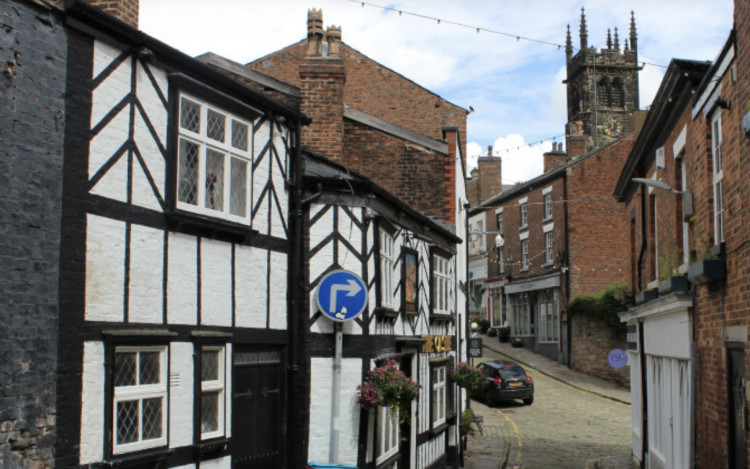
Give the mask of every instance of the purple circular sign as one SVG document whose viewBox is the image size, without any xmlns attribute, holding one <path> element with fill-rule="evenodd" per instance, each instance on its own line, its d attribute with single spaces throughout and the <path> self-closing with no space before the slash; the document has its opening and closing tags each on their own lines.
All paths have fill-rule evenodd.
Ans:
<svg viewBox="0 0 750 469">
<path fill-rule="evenodd" d="M 627 365 L 628 361 L 628 357 L 626 352 L 620 349 L 613 349 L 608 356 L 608 361 L 611 367 L 618 369 L 622 368 Z"/>
</svg>

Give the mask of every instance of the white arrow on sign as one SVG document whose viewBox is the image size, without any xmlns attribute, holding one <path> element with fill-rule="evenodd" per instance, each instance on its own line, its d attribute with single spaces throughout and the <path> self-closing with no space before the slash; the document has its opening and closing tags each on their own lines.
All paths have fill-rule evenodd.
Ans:
<svg viewBox="0 0 750 469">
<path fill-rule="evenodd" d="M 337 298 L 337 293 L 341 291 L 347 292 L 347 296 L 351 297 L 355 295 L 362 289 L 356 281 L 352 279 L 348 279 L 348 284 L 332 284 L 330 291 L 330 304 L 329 313 L 336 314 Z"/>
</svg>

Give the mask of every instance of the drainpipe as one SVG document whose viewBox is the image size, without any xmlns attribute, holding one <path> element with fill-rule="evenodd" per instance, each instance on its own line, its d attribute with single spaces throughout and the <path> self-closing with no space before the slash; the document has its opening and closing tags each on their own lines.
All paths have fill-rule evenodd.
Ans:
<svg viewBox="0 0 750 469">
<path fill-rule="evenodd" d="M 569 238 L 570 236 L 569 227 L 567 180 L 567 172 L 563 172 L 563 194 L 565 245 L 565 265 L 567 268 L 565 275 L 565 297 L 566 311 L 570 298 L 570 247 Z M 572 368 L 572 327 L 573 319 L 568 310 L 568 317 L 566 331 L 567 341 L 566 360 L 568 368 Z"/>
<path fill-rule="evenodd" d="M 289 384 L 287 389 L 296 395 L 305 396 L 310 395 L 297 388 L 305 381 L 298 378 L 300 371 L 299 359 L 300 355 L 300 332 L 299 328 L 304 327 L 305 322 L 299 320 L 303 313 L 303 306 L 306 302 L 303 297 L 306 291 L 305 276 L 303 271 L 304 257 L 304 248 L 303 233 L 304 215 L 302 202 L 303 190 L 303 176 L 301 156 L 301 123 L 297 121 L 295 140 L 295 155 L 293 162 L 292 201 L 294 212 L 291 248 L 292 250 L 290 258 L 291 262 L 290 270 L 291 274 L 290 289 L 288 295 L 290 307 L 290 313 L 288 317 L 289 339 L 288 349 L 290 366 L 287 371 Z M 288 408 L 290 425 L 287 442 L 290 455 L 298 460 L 288 462 L 289 467 L 302 467 L 306 462 L 303 456 L 307 454 L 307 439 L 303 435 L 301 417 L 298 413 L 297 399 L 289 399 Z"/>
</svg>

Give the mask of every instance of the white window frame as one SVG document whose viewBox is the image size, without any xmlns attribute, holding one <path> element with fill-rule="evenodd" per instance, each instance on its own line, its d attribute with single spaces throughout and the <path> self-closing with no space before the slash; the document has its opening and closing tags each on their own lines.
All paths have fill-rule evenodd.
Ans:
<svg viewBox="0 0 750 469">
<path fill-rule="evenodd" d="M 202 368 L 199 372 L 201 398 L 200 413 L 197 417 L 199 419 L 201 430 L 201 440 L 206 440 L 225 436 L 226 387 L 226 347 L 222 345 L 201 346 L 200 352 L 218 352 L 217 377 L 215 380 L 202 380 Z M 216 430 L 203 432 L 203 416 L 202 399 L 203 393 L 218 393 L 217 406 L 218 426 Z M 201 368 L 203 365 L 204 356 L 201 355 Z"/>
<path fill-rule="evenodd" d="M 167 377 L 167 352 L 168 348 L 165 344 L 157 346 L 116 346 L 114 352 L 115 357 L 118 353 L 135 353 L 135 385 L 115 386 L 113 376 L 112 383 L 113 400 L 112 409 L 112 453 L 116 455 L 164 446 L 167 444 L 169 407 L 167 389 L 168 382 Z M 138 401 L 138 434 L 137 441 L 130 443 L 118 444 L 118 403 L 130 401 Z M 161 437 L 144 440 L 142 434 L 143 401 L 148 399 L 161 399 L 162 403 L 161 418 L 161 427 L 162 433 Z M 140 379 L 140 353 L 159 352 L 159 382 L 152 384 L 141 384 L 137 381 Z"/>
<path fill-rule="evenodd" d="M 554 246 L 553 231 L 548 232 L 544 233 L 545 241 L 545 265 L 552 265 L 554 262 L 554 254 L 553 250 Z"/>
<path fill-rule="evenodd" d="M 430 379 L 431 385 L 431 405 L 432 427 L 434 428 L 446 422 L 447 392 L 447 366 L 443 364 L 432 366 L 431 369 Z"/>
<path fill-rule="evenodd" d="M 529 269 L 529 243 L 528 238 L 521 240 L 521 247 L 522 255 L 521 270 L 524 271 Z"/>
<path fill-rule="evenodd" d="M 395 285 L 394 281 L 396 258 L 395 240 L 391 233 L 381 227 L 379 231 L 380 241 L 380 306 L 385 308 L 396 309 Z"/>
<path fill-rule="evenodd" d="M 542 191 L 544 204 L 544 220 L 548 220 L 552 218 L 553 215 L 552 210 L 552 196 L 551 192 L 552 190 L 552 186 L 546 188 Z"/>
<path fill-rule="evenodd" d="M 525 203 L 521 204 L 520 205 L 520 221 L 521 221 L 519 230 L 520 229 L 524 229 L 528 227 L 528 205 Z"/>
<path fill-rule="evenodd" d="M 396 455 L 399 451 L 400 436 L 399 419 L 399 410 L 384 406 L 380 406 L 376 408 L 377 418 L 377 434 L 376 465 L 381 463 Z"/>
<path fill-rule="evenodd" d="M 555 289 L 547 289 L 539 291 L 537 295 L 537 302 L 539 313 L 539 342 L 557 342 L 559 339 L 559 330 L 558 326 L 559 320 L 559 290 Z"/>
<path fill-rule="evenodd" d="M 505 272 L 505 264 L 504 247 L 502 246 L 498 248 L 498 273 L 500 274 L 504 274 Z"/>
<path fill-rule="evenodd" d="M 526 336 L 531 335 L 531 327 L 529 305 L 529 296 L 528 292 L 521 292 L 516 294 L 510 295 L 510 303 L 512 310 L 512 319 L 511 323 L 512 327 L 512 334 L 515 336 Z"/>
<path fill-rule="evenodd" d="M 178 137 L 176 152 L 177 170 L 175 176 L 176 180 L 176 207 L 183 210 L 207 216 L 221 218 L 234 222 L 247 225 L 251 223 L 252 169 L 253 127 L 251 122 L 186 93 L 180 93 L 177 119 Z M 197 145 L 198 165 L 194 201 L 182 200 L 181 180 L 182 170 L 181 152 L 184 144 Z M 222 205 L 221 209 L 209 208 L 207 201 L 207 163 L 209 151 L 223 156 L 223 163 L 222 194 L 221 192 Z M 244 215 L 231 214 L 232 184 L 232 161 L 237 161 L 245 164 L 245 174 Z M 207 125 L 209 112 L 219 113 L 225 117 L 224 132 L 224 141 L 219 141 L 208 137 Z M 197 132 L 182 126 L 182 111 L 186 101 L 200 107 L 200 120 Z M 233 121 L 247 128 L 247 149 L 241 149 L 232 145 Z"/>
<path fill-rule="evenodd" d="M 712 153 L 712 181 L 714 208 L 714 236 L 715 244 L 719 244 L 724 241 L 724 211 L 723 188 L 723 168 L 722 145 L 722 130 L 721 113 L 717 110 L 713 115 L 711 119 L 711 131 L 712 143 L 711 147 Z"/>
<path fill-rule="evenodd" d="M 432 310 L 433 314 L 443 315 L 447 315 L 451 314 L 450 296 L 450 259 L 441 255 L 436 253 L 432 253 L 432 272 L 433 276 L 432 287 Z"/>
</svg>

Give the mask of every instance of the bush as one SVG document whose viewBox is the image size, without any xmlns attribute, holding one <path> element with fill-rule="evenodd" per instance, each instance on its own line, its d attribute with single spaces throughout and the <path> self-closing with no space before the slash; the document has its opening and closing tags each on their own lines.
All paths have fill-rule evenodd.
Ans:
<svg viewBox="0 0 750 469">
<path fill-rule="evenodd" d="M 575 296 L 568 304 L 568 310 L 571 315 L 586 315 L 591 317 L 598 318 L 611 330 L 615 333 L 624 333 L 627 329 L 626 324 L 620 321 L 618 313 L 627 310 L 626 298 L 627 290 L 627 285 L 613 285 L 598 293 L 592 294 L 583 294 Z"/>
<path fill-rule="evenodd" d="M 473 434 L 473 429 L 471 425 L 473 423 L 474 415 L 473 409 L 469 408 L 462 412 L 460 422 L 461 435 L 469 435 Z"/>
<path fill-rule="evenodd" d="M 459 386 L 471 391 L 478 388 L 484 379 L 482 373 L 476 368 L 471 367 L 468 362 L 461 362 L 456 365 L 456 369 L 449 372 L 449 378 Z"/>
<path fill-rule="evenodd" d="M 487 335 L 489 337 L 496 337 L 498 334 L 498 329 L 496 328 L 490 328 L 489 330 L 488 328 Z"/>
<path fill-rule="evenodd" d="M 490 326 L 489 320 L 485 319 L 478 319 L 475 321 L 479 328 L 479 332 L 483 334 L 486 334 Z"/>
<path fill-rule="evenodd" d="M 510 327 L 506 326 L 498 328 L 498 337 L 500 342 L 508 342 L 510 337 Z"/>
</svg>

